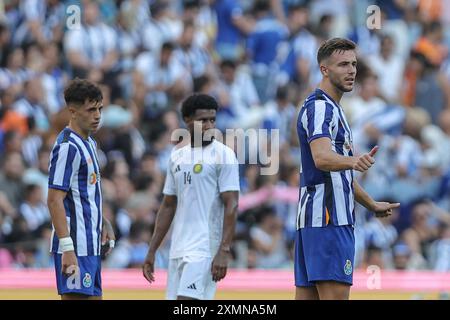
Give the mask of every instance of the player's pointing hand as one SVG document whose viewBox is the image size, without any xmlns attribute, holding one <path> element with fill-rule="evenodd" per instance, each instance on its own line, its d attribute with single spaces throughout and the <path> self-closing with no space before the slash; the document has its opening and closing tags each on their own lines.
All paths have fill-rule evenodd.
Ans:
<svg viewBox="0 0 450 320">
<path fill-rule="evenodd" d="M 400 203 L 379 202 L 378 202 L 375 202 L 373 206 L 372 211 L 375 213 L 376 217 L 386 217 L 391 215 L 393 209 L 400 207 Z"/>
</svg>

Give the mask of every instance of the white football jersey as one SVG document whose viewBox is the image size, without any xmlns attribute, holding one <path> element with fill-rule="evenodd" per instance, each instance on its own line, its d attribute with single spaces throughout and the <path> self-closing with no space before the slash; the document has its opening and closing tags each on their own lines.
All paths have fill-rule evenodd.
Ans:
<svg viewBox="0 0 450 320">
<path fill-rule="evenodd" d="M 232 149 L 220 142 L 215 140 L 206 147 L 192 148 L 190 144 L 179 149 L 174 149 L 170 157 L 163 194 L 177 196 L 177 207 L 173 223 L 170 253 L 170 259 L 188 256 L 195 256 L 214 257 L 222 239 L 224 211 L 224 205 L 220 197 L 220 193 L 228 191 L 239 191 L 239 171 L 237 158 Z"/>
</svg>

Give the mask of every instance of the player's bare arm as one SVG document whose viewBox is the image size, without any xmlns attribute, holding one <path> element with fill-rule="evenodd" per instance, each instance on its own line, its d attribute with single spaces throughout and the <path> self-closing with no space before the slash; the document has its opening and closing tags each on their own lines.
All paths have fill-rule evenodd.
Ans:
<svg viewBox="0 0 450 320">
<path fill-rule="evenodd" d="M 354 192 L 355 196 L 355 200 L 367 209 L 375 213 L 376 217 L 384 217 L 388 216 L 392 214 L 392 209 L 400 207 L 400 203 L 378 202 L 371 198 L 363 188 L 359 184 L 356 179 L 353 182 Z"/>
<path fill-rule="evenodd" d="M 154 231 L 152 238 L 150 242 L 149 248 L 143 267 L 143 275 L 147 280 L 151 284 L 154 280 L 154 266 L 156 250 L 158 249 L 162 241 L 166 235 L 174 218 L 177 206 L 177 197 L 173 195 L 164 195 L 162 203 L 160 208 L 157 214 Z"/>
<path fill-rule="evenodd" d="M 72 274 L 67 272 L 70 266 L 77 266 L 78 264 L 77 258 L 75 254 L 72 240 L 69 233 L 67 224 L 66 215 L 63 202 L 66 196 L 66 192 L 65 191 L 49 188 L 48 193 L 47 203 L 51 217 L 54 227 L 62 248 L 62 273 L 68 275 Z"/>
<path fill-rule="evenodd" d="M 332 150 L 331 141 L 328 137 L 322 137 L 311 141 L 310 145 L 313 158 L 316 167 L 321 170 L 326 171 L 334 171 L 351 170 L 351 169 L 362 172 L 367 171 L 375 162 L 374 156 L 378 150 L 378 146 L 374 147 L 371 151 L 360 156 L 344 156 L 338 154 Z"/>
<path fill-rule="evenodd" d="M 213 281 L 217 282 L 221 280 L 226 276 L 230 251 L 235 231 L 235 226 L 237 214 L 238 206 L 238 201 L 239 193 L 236 191 L 228 191 L 220 194 L 221 199 L 224 204 L 224 214 L 223 233 L 222 240 L 217 253 L 213 260 L 211 267 L 211 270 Z"/>
</svg>

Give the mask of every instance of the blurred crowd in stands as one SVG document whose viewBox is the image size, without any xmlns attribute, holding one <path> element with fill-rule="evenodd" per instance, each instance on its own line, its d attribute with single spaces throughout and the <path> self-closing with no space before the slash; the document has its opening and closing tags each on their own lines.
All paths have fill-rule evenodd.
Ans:
<svg viewBox="0 0 450 320">
<path fill-rule="evenodd" d="M 184 125 L 179 113 L 181 101 L 193 92 L 212 94 L 220 103 L 216 125 L 222 131 L 231 128 L 279 130 L 280 136 L 279 167 L 277 175 L 260 175 L 261 163 L 240 164 L 241 184 L 240 208 L 233 251 L 232 268 L 292 268 L 297 209 L 300 155 L 296 130 L 297 113 L 303 100 L 322 78 L 315 57 L 321 42 L 332 37 L 348 37 L 358 44 L 358 74 L 355 89 L 344 96 L 341 103 L 352 126 L 356 153 L 368 152 L 374 145 L 380 145 L 375 164 L 365 175 L 356 175 L 368 192 L 377 200 L 401 202 L 402 206 L 390 218 L 378 219 L 358 205 L 356 212 L 356 268 L 377 265 L 384 269 L 450 271 L 450 0 L 314 0 L 77 0 L 1 0 L 0 9 L 0 268 L 47 268 L 53 263 L 48 251 L 51 225 L 46 202 L 49 154 L 58 133 L 67 125 L 69 117 L 63 98 L 64 86 L 74 77 L 87 78 L 101 85 L 104 97 L 104 109 L 101 129 L 94 135 L 98 143 L 102 174 L 104 215 L 112 222 L 118 238 L 117 247 L 104 262 L 107 268 L 137 267 L 142 264 L 160 203 L 168 158 L 174 145 L 170 133 Z M 167 268 L 169 238 L 158 252 L 157 267 Z M 372 4 L 379 6 L 379 28 L 369 28 L 367 22 L 376 11 L 366 10 Z"/>
</svg>

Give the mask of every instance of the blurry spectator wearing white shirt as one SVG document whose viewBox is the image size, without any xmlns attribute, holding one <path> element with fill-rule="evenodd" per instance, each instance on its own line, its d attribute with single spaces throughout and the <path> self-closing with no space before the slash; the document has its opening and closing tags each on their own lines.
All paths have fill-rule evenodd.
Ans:
<svg viewBox="0 0 450 320">
<path fill-rule="evenodd" d="M 289 25 L 291 32 L 291 40 L 290 44 L 293 56 L 291 69 L 292 67 L 295 74 L 294 79 L 303 90 L 308 90 L 309 86 L 314 86 L 320 82 L 321 76 L 316 55 L 319 45 L 318 40 L 307 28 L 309 21 L 308 8 L 305 6 L 293 6 L 289 11 Z"/>
<path fill-rule="evenodd" d="M 368 57 L 368 63 L 378 77 L 380 91 L 381 95 L 389 101 L 394 103 L 399 101 L 400 98 L 399 93 L 401 88 L 403 75 L 405 64 L 405 60 L 399 56 L 394 54 L 394 43 L 392 37 L 388 35 L 383 35 L 381 38 L 380 52 L 372 55 Z"/>
<path fill-rule="evenodd" d="M 49 119 L 47 110 L 43 103 L 45 99 L 42 85 L 41 78 L 36 77 L 26 82 L 24 86 L 25 92 L 25 96 L 19 100 L 14 103 L 13 108 L 15 111 L 21 114 L 26 117 L 33 118 L 37 130 L 43 132 L 49 129 Z"/>
<path fill-rule="evenodd" d="M 5 62 L 6 60 L 5 66 L 0 67 L 0 90 L 8 89 L 15 96 L 20 94 L 23 90 L 23 86 L 24 82 L 30 78 L 31 72 L 25 68 L 25 64 L 24 53 L 23 49 L 19 47 L 13 48 L 10 47 L 5 54 Z"/>
<path fill-rule="evenodd" d="M 203 48 L 198 45 L 194 42 L 195 28 L 193 21 L 186 21 L 184 24 L 184 29 L 179 41 L 179 47 L 174 52 L 175 57 L 184 67 L 191 75 L 194 78 L 202 76 L 206 73 L 211 74 L 213 73 L 212 66 L 212 60 L 208 52 Z"/>
<path fill-rule="evenodd" d="M 278 129 L 280 138 L 280 144 L 289 143 L 290 139 L 292 122 L 293 122 L 296 114 L 296 109 L 289 99 L 287 87 L 279 87 L 276 93 L 275 100 L 270 101 L 266 103 L 264 107 L 266 112 L 265 117 L 263 124 L 263 128 L 269 130 L 274 129 Z"/>
<path fill-rule="evenodd" d="M 289 256 L 283 233 L 283 222 L 278 218 L 273 210 L 264 208 L 257 214 L 257 224 L 250 229 L 250 235 L 253 246 L 256 252 L 256 267 L 264 269 L 279 268 L 285 268 L 289 266 Z"/>
<path fill-rule="evenodd" d="M 193 21 L 195 25 L 194 42 L 195 44 L 212 52 L 213 48 L 213 43 L 215 36 L 216 27 L 217 23 L 217 19 L 216 15 L 211 6 L 209 6 L 208 1 L 198 0 L 183 0 L 183 4 L 182 21 Z"/>
<path fill-rule="evenodd" d="M 23 203 L 19 206 L 19 211 L 26 221 L 30 231 L 35 231 L 41 226 L 50 220 L 50 215 L 47 206 L 44 202 L 42 190 L 40 186 L 35 184 L 25 186 L 25 199 Z"/>
<path fill-rule="evenodd" d="M 383 266 L 387 268 L 393 268 L 393 258 L 391 248 L 395 243 L 398 237 L 398 233 L 396 229 L 392 224 L 396 218 L 399 212 L 396 209 L 391 216 L 381 219 L 376 218 L 372 217 L 364 227 L 366 242 L 366 246 L 373 246 L 380 249 L 381 253 L 381 258 L 383 262 Z"/>
<path fill-rule="evenodd" d="M 121 3 L 120 8 L 120 15 L 127 17 L 133 17 L 133 23 L 130 30 L 136 31 L 140 30 L 150 19 L 150 12 L 149 1 L 145 0 L 126 0 Z"/>
<path fill-rule="evenodd" d="M 42 75 L 42 83 L 46 96 L 46 103 L 48 107 L 49 115 L 52 115 L 58 112 L 65 107 L 65 103 L 63 93 L 66 84 L 68 80 L 68 76 L 58 63 L 59 61 L 59 48 L 55 42 L 47 44 L 43 49 L 43 52 L 45 71 Z"/>
<path fill-rule="evenodd" d="M 52 41 L 60 41 L 62 37 L 65 19 L 65 6 L 57 0 L 25 0 L 20 2 L 20 11 L 24 19 L 15 32 L 13 40 L 14 44 L 19 45 L 27 44 L 32 42 L 36 42 L 42 45 Z"/>
<path fill-rule="evenodd" d="M 49 176 L 48 171 L 50 154 L 50 150 L 44 147 L 41 147 L 38 152 L 38 164 L 36 167 L 32 167 L 25 170 L 23 177 L 23 183 L 30 185 L 40 185 L 43 196 L 43 200 L 45 204 L 47 200 L 48 188 L 48 178 Z"/>
<path fill-rule="evenodd" d="M 187 89 L 192 83 L 190 75 L 177 59 L 174 57 L 173 52 L 175 48 L 174 44 L 166 41 L 163 45 L 159 54 L 155 54 L 151 52 L 144 52 L 139 55 L 136 60 L 135 66 L 133 91 L 136 104 L 145 106 L 145 118 L 154 119 L 164 111 L 169 105 L 170 99 L 178 99 L 183 96 Z"/>
<path fill-rule="evenodd" d="M 102 22 L 99 18 L 99 8 L 97 2 L 90 0 L 83 1 L 83 22 L 80 28 L 70 30 L 65 34 L 64 43 L 64 49 L 73 72 L 73 77 L 87 78 L 95 82 L 107 81 L 111 81 L 111 74 L 116 66 L 118 57 L 117 48 L 117 36 L 113 29 Z"/>
<path fill-rule="evenodd" d="M 237 66 L 235 62 L 230 60 L 223 60 L 220 66 L 221 76 L 221 81 L 217 88 L 219 92 L 219 99 L 222 109 L 218 112 L 222 115 L 218 118 L 217 126 L 219 129 L 230 128 L 248 128 L 258 126 L 264 118 L 264 110 L 260 105 L 260 101 L 250 73 L 247 67 L 243 65 Z"/>
<path fill-rule="evenodd" d="M 176 41 L 179 37 L 183 29 L 182 22 L 178 19 L 174 19 L 174 18 L 166 0 L 155 0 L 150 6 L 151 18 L 143 27 L 141 31 L 142 44 L 144 49 L 156 54 L 159 52 L 162 47 L 163 43 Z"/>
<path fill-rule="evenodd" d="M 126 99 L 131 98 L 132 92 L 132 76 L 134 69 L 136 57 L 140 51 L 142 44 L 141 34 L 137 27 L 138 23 L 133 15 L 134 11 L 132 10 L 125 11 L 121 10 L 117 18 L 117 23 L 114 30 L 116 34 L 117 40 L 118 64 L 117 68 L 119 73 L 118 83 L 119 83 L 121 91 L 120 96 Z"/>
<path fill-rule="evenodd" d="M 450 271 L 450 226 L 445 226 L 441 232 L 440 238 L 433 243 L 434 259 L 432 259 L 432 268 L 436 271 L 446 272 Z"/>
</svg>

